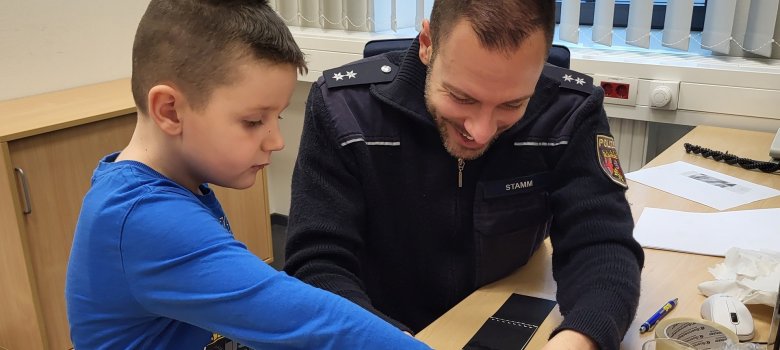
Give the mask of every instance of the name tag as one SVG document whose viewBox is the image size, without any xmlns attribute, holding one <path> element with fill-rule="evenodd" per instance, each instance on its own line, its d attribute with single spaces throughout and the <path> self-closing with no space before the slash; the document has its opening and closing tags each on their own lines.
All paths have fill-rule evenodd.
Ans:
<svg viewBox="0 0 780 350">
<path fill-rule="evenodd" d="M 522 193 L 538 191 L 546 187 L 550 179 L 550 173 L 539 173 L 533 175 L 499 180 L 491 181 L 483 183 L 484 199 L 500 197 Z"/>
</svg>

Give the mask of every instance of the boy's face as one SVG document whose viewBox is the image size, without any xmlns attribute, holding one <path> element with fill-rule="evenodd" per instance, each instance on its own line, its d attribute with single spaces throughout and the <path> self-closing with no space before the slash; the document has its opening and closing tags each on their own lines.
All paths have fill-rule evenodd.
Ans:
<svg viewBox="0 0 780 350">
<path fill-rule="evenodd" d="M 262 61 L 243 60 L 235 69 L 236 80 L 233 84 L 218 87 L 213 91 L 207 105 L 199 110 L 185 109 L 182 121 L 181 149 L 184 156 L 188 174 L 195 183 L 210 183 L 225 187 L 240 189 L 251 187 L 255 182 L 257 173 L 270 163 L 271 152 L 280 150 L 285 146 L 279 128 L 279 116 L 289 103 L 297 78 L 297 73 L 294 66 L 286 64 L 274 64 Z"/>
</svg>

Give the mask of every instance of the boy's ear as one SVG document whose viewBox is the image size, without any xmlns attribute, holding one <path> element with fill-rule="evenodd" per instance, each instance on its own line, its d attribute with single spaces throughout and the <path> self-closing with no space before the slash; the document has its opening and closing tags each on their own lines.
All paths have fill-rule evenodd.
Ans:
<svg viewBox="0 0 780 350">
<path fill-rule="evenodd" d="M 429 65 L 432 57 L 432 38 L 430 30 L 430 23 L 427 19 L 422 21 L 422 29 L 419 35 L 419 42 L 420 46 L 419 51 L 419 57 L 423 64 L 427 66 Z"/>
<path fill-rule="evenodd" d="M 168 85 L 156 85 L 149 90 L 147 103 L 149 116 L 158 126 L 163 132 L 169 135 L 176 135 L 181 133 L 182 125 L 179 115 L 179 111 L 176 109 L 181 109 L 184 105 L 184 97 L 178 89 Z"/>
</svg>

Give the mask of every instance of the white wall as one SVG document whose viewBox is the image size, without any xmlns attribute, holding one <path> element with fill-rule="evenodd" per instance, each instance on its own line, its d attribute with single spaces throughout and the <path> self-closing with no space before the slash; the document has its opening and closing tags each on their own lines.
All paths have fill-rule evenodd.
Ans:
<svg viewBox="0 0 780 350">
<path fill-rule="evenodd" d="M 134 33 L 140 19 L 150 0 L 114 1 L 82 0 L 54 1 L 50 0 L 3 0 L 0 9 L 0 100 L 4 100 L 94 83 L 129 77 L 131 70 L 131 52 Z"/>
<path fill-rule="evenodd" d="M 272 164 L 267 168 L 269 204 L 270 213 L 289 214 L 291 189 L 291 180 L 295 162 L 297 156 L 303 124 L 305 105 L 311 83 L 298 81 L 288 109 L 282 113 L 283 119 L 280 124 L 281 131 L 285 142 L 285 148 L 281 151 L 272 154 Z"/>
</svg>

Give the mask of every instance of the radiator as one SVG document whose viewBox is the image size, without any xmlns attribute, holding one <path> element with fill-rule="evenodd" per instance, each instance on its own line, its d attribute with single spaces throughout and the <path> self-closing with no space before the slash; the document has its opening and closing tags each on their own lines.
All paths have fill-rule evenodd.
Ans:
<svg viewBox="0 0 780 350">
<path fill-rule="evenodd" d="M 609 123 L 611 132 L 615 140 L 621 165 L 626 173 L 640 169 L 646 162 L 646 158 L 648 143 L 648 122 L 643 121 L 615 118 L 609 118 Z"/>
</svg>

